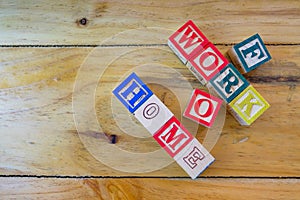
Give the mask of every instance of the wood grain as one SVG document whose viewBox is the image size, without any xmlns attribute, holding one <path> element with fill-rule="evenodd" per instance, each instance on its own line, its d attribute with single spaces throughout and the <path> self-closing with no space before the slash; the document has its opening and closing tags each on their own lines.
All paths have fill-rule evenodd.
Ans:
<svg viewBox="0 0 300 200">
<path fill-rule="evenodd" d="M 43 178 L 0 178 L 0 198 L 5 199 L 24 199 L 28 198 L 33 199 L 103 199 L 108 200 L 112 199 L 133 200 L 137 199 L 150 200 L 157 200 L 164 196 L 164 199 L 177 199 L 180 192 L 180 199 L 214 199 L 218 200 L 225 199 L 239 200 L 248 199 L 282 199 L 297 200 L 300 194 L 300 181 L 296 179 L 287 180 L 281 179 L 275 181 L 271 179 L 199 179 L 194 181 L 183 179 L 130 179 L 126 178 L 122 179 L 65 179 Z"/>
<path fill-rule="evenodd" d="M 41 2 L 21 0 L 9 0 L 7 1 L 1 1 L 0 41 L 0 45 L 99 45 L 105 39 L 122 31 L 148 27 L 157 27 L 167 29 L 174 31 L 182 24 L 189 19 L 193 19 L 208 37 L 212 42 L 220 44 L 237 43 L 257 32 L 261 34 L 266 43 L 279 44 L 300 44 L 300 38 L 299 34 L 300 20 L 299 15 L 300 11 L 300 2 L 296 0 L 280 1 L 249 1 L 245 2 L 235 1 L 196 1 L 192 0 L 182 1 L 178 0 L 174 1 L 136 1 L 132 0 L 120 3 L 114 0 L 104 1 L 93 0 L 85 1 L 78 1 L 68 0 L 63 2 L 57 1 L 45 2 Z M 85 17 L 88 21 L 86 25 L 81 25 L 79 20 Z"/>
<path fill-rule="evenodd" d="M 299 135 L 300 101 L 300 1 L 295 0 L 279 1 L 205 1 L 185 0 L 163 1 L 159 0 L 143 1 L 90 0 L 86 1 L 49 1 L 7 0 L 0 2 L 0 164 L 0 199 L 162 199 L 285 199 L 299 199 L 300 193 L 300 139 Z M 219 115 L 220 137 L 210 134 L 217 131 L 196 126 L 191 122 L 182 120 L 185 126 L 205 145 L 210 149 L 216 160 L 199 178 L 193 181 L 188 178 L 185 172 L 164 153 L 143 128 L 111 95 L 111 91 L 130 70 L 135 70 L 162 101 L 180 118 L 184 102 L 188 99 L 186 81 L 194 88 L 200 86 L 196 79 L 167 47 L 165 39 L 188 19 L 192 19 L 212 42 L 224 53 L 234 44 L 256 33 L 261 35 L 274 59 L 245 76 L 271 105 L 270 109 L 250 127 L 241 127 L 230 114 Z M 117 145 L 111 145 L 103 133 L 119 135 Z M 136 153 L 123 157 L 115 149 Z M 79 21 L 84 18 L 88 22 L 84 25 Z M 102 128 L 99 132 L 99 123 Z"/>
<path fill-rule="evenodd" d="M 72 98 L 74 83 L 81 64 L 93 48 L 1 48 L 1 52 L 0 111 L 0 153 L 0 174 L 39 175 L 85 175 L 108 176 L 161 176 L 170 177 L 187 175 L 175 163 L 154 172 L 137 174 L 118 171 L 106 166 L 93 157 L 82 143 L 78 136 L 73 117 Z M 300 46 L 267 46 L 273 57 L 272 61 L 246 76 L 254 86 L 271 104 L 271 108 L 256 122 L 249 128 L 242 127 L 227 113 L 221 136 L 211 152 L 216 158 L 215 162 L 209 169 L 204 172 L 203 176 L 251 176 L 255 177 L 266 176 L 274 177 L 283 176 L 291 177 L 298 176 L 300 171 L 299 152 L 299 105 Z M 108 67 L 98 85 L 96 92 L 96 112 L 98 121 L 105 125 L 105 131 L 109 133 L 116 133 L 120 139 L 117 146 L 132 152 L 146 152 L 155 150 L 159 148 L 152 138 L 135 138 L 117 129 L 109 110 L 100 106 L 112 96 L 109 88 L 118 83 L 118 78 L 134 66 L 144 62 L 164 64 L 178 71 L 195 87 L 200 87 L 199 83 L 171 52 L 167 51 L 168 47 L 160 46 L 165 52 L 156 48 L 132 47 L 101 47 L 103 59 L 95 56 L 84 75 L 82 91 L 88 91 L 92 76 L 99 76 L 94 70 L 102 64 L 101 59 L 114 60 Z M 154 90 L 161 98 L 165 97 L 165 103 L 171 108 L 174 113 L 180 114 L 177 105 L 177 100 L 170 91 L 163 87 L 152 85 Z M 96 133 L 86 131 L 86 136 L 93 141 L 105 141 Z M 203 142 L 207 129 L 200 127 L 197 136 Z M 115 55 L 123 49 L 132 49 L 129 53 L 115 59 Z M 163 74 L 159 77 L 164 80 L 170 80 L 169 74 Z M 228 46 L 217 46 L 223 53 L 227 51 Z M 109 153 L 107 158 L 123 164 Z M 91 104 L 88 100 L 82 103 L 82 109 Z M 149 159 L 150 163 L 159 163 L 161 159 Z M 120 71 L 119 65 L 124 69 Z M 126 124 L 126 120 L 120 123 Z"/>
</svg>

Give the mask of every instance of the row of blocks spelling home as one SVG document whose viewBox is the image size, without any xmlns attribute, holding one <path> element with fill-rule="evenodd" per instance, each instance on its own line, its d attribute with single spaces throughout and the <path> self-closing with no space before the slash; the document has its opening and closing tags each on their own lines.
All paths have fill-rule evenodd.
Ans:
<svg viewBox="0 0 300 200">
<path fill-rule="evenodd" d="M 174 115 L 148 87 L 142 81 L 134 72 L 121 83 L 113 90 L 114 94 L 120 101 L 136 118 L 149 132 L 153 137 L 168 154 L 194 179 L 214 161 L 214 157 L 203 147 L 197 139 L 193 137 Z"/>
<path fill-rule="evenodd" d="M 169 37 L 168 44 L 169 46 L 179 58 L 183 62 L 202 84 L 213 88 L 217 93 L 228 105 L 229 110 L 241 125 L 249 125 L 253 122 L 270 106 L 264 98 L 255 90 L 243 76 L 242 73 L 246 73 L 256 68 L 271 59 L 271 57 L 259 35 L 257 34 L 234 46 L 228 53 L 234 64 L 240 69 L 241 73 L 236 69 L 205 36 L 193 22 L 189 20 L 173 34 Z"/>
</svg>

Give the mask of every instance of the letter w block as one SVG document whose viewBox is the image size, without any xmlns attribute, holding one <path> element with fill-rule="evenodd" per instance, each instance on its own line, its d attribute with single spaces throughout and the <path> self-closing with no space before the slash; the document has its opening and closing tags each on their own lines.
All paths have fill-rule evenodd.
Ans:
<svg viewBox="0 0 300 200">
<path fill-rule="evenodd" d="M 189 20 L 173 34 L 169 37 L 168 41 L 168 45 L 184 64 L 188 63 L 187 62 L 194 53 L 200 51 L 208 42 L 208 40 L 195 24 L 190 20 Z"/>
</svg>

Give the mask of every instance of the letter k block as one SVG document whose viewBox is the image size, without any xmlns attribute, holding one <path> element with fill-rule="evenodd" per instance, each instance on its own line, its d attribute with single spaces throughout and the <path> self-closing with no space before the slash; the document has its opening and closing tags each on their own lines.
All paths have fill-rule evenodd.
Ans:
<svg viewBox="0 0 300 200">
<path fill-rule="evenodd" d="M 238 67 L 239 67 L 242 74 L 247 73 L 261 65 L 271 59 L 270 53 L 268 51 L 261 38 L 257 33 L 249 38 L 234 46 L 228 51 L 228 55 L 229 55 L 233 63 Z"/>
<path fill-rule="evenodd" d="M 252 123 L 267 110 L 270 106 L 266 100 L 255 90 L 253 86 L 249 85 L 251 86 L 248 87 L 233 100 L 228 106 L 229 106 L 229 110 L 235 118 L 239 121 L 241 125 L 249 125 Z"/>
</svg>

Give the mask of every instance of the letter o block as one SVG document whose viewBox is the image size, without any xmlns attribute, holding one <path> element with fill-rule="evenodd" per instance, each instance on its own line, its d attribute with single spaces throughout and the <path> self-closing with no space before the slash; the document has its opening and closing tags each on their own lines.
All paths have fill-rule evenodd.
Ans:
<svg viewBox="0 0 300 200">
<path fill-rule="evenodd" d="M 184 64 L 188 63 L 187 62 L 194 53 L 200 51 L 205 46 L 208 41 L 208 40 L 195 24 L 194 25 L 193 21 L 189 20 L 181 27 L 174 33 L 169 37 L 168 41 L 168 45 Z"/>
<path fill-rule="evenodd" d="M 215 46 L 211 43 L 209 43 L 201 50 L 195 53 L 188 62 L 187 66 L 189 69 L 204 86 L 207 82 L 208 82 L 226 66 L 227 66 L 229 62 L 227 60 Z"/>
<path fill-rule="evenodd" d="M 183 115 L 188 118 L 198 123 L 207 127 L 211 127 L 213 124 L 222 103 L 222 100 L 196 88 L 193 92 L 192 96 L 185 111 Z"/>
</svg>

